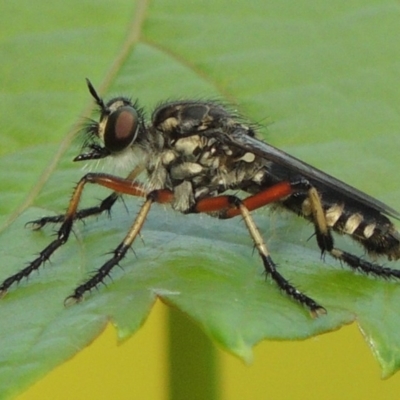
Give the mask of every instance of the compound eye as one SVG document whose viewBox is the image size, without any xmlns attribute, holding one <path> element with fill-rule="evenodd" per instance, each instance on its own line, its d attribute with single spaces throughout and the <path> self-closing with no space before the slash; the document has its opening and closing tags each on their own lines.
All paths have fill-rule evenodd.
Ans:
<svg viewBox="0 0 400 400">
<path fill-rule="evenodd" d="M 104 143 L 106 148 L 112 152 L 118 152 L 123 150 L 133 143 L 137 135 L 139 127 L 139 118 L 135 108 L 128 106 L 123 106 L 110 114 L 105 127 L 104 136 Z"/>
</svg>

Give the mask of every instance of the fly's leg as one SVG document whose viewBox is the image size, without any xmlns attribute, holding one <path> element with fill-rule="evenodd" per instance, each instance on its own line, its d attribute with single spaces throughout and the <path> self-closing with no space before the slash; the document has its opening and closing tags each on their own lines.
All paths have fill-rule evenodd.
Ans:
<svg viewBox="0 0 400 400">
<path fill-rule="evenodd" d="M 307 206 L 311 215 L 315 230 L 316 240 L 322 254 L 327 253 L 336 259 L 348 265 L 351 269 L 365 273 L 369 275 L 374 275 L 383 278 L 393 278 L 400 279 L 400 271 L 392 268 L 386 267 L 370 262 L 352 254 L 335 247 L 330 227 L 328 225 L 320 196 L 318 192 L 305 178 L 291 182 L 282 182 L 243 200 L 243 203 L 250 211 L 258 208 L 275 201 L 283 199 L 287 196 L 297 193 L 302 193 L 307 195 Z M 237 208 L 227 208 L 225 212 L 221 214 L 220 218 L 229 218 L 241 214 Z M 205 208 L 209 207 L 208 204 Z"/>
<path fill-rule="evenodd" d="M 373 263 L 335 247 L 330 227 L 328 225 L 320 196 L 318 192 L 306 179 L 302 178 L 297 181 L 289 182 L 282 182 L 243 200 L 243 203 L 250 211 L 258 208 L 275 201 L 280 200 L 291 194 L 302 193 L 307 195 L 307 206 L 311 215 L 315 230 L 315 234 L 317 242 L 322 254 L 326 253 L 346 264 L 353 269 L 371 275 L 387 278 L 395 278 L 400 279 L 400 271 Z M 221 218 L 229 218 L 241 214 L 237 208 L 228 208 L 221 216 Z"/>
<path fill-rule="evenodd" d="M 113 193 L 101 201 L 100 205 L 79 210 L 76 212 L 73 218 L 75 222 L 75 220 L 82 220 L 88 217 L 98 215 L 104 212 L 110 214 L 112 206 L 114 205 L 120 195 L 114 191 Z M 25 225 L 30 227 L 34 230 L 39 230 L 44 226 L 49 223 L 61 223 L 65 220 L 66 216 L 64 213 L 59 215 L 42 217 L 42 218 L 29 222 Z"/>
<path fill-rule="evenodd" d="M 123 240 L 112 253 L 112 257 L 107 261 L 94 273 L 92 277 L 75 289 L 72 295 L 71 295 L 65 300 L 65 304 L 68 305 L 78 302 L 82 300 L 86 292 L 89 292 L 100 284 L 103 283 L 105 278 L 109 276 L 111 271 L 124 257 L 138 235 L 143 225 L 153 203 L 170 203 L 173 199 L 173 193 L 168 190 L 155 190 L 147 195 L 146 201 L 145 201 L 136 217 L 134 222 Z"/>
<path fill-rule="evenodd" d="M 287 182 L 282 182 L 243 200 L 243 203 L 250 211 L 256 209 L 272 202 L 284 199 L 287 196 L 297 193 L 307 194 L 306 207 L 310 209 L 306 212 L 311 215 L 314 226 L 316 239 L 322 254 L 327 253 L 336 259 L 347 265 L 354 270 L 384 278 L 393 278 L 400 279 L 400 271 L 373 263 L 335 247 L 331 229 L 328 224 L 319 193 L 306 179 L 303 178 L 297 181 Z M 229 218 L 240 214 L 239 208 L 228 208 L 219 216 L 222 218 Z"/>
<path fill-rule="evenodd" d="M 359 257 L 345 251 L 335 248 L 330 251 L 331 256 L 343 262 L 353 269 L 367 274 L 377 276 L 383 278 L 393 278 L 400 279 L 400 270 L 398 270 L 372 263 Z"/>
<path fill-rule="evenodd" d="M 74 220 L 83 220 L 88 217 L 98 215 L 106 211 L 110 216 L 111 209 L 116 202 L 119 197 L 119 193 L 115 191 L 110 195 L 101 201 L 99 205 L 79 210 L 77 210 L 74 216 Z M 43 217 L 41 218 L 27 223 L 26 226 L 30 226 L 34 230 L 39 230 L 44 226 L 49 223 L 61 223 L 65 220 L 66 214 L 59 214 L 61 215 Z M 127 177 L 126 180 L 134 181 L 137 176 L 142 172 L 143 168 L 140 166 L 132 170 Z"/>
<path fill-rule="evenodd" d="M 296 301 L 307 308 L 312 316 L 315 317 L 326 313 L 325 309 L 315 301 L 300 291 L 279 273 L 276 266 L 269 253 L 266 245 L 250 213 L 250 211 L 272 202 L 277 201 L 295 192 L 302 190 L 307 190 L 307 182 L 302 180 L 294 182 L 285 182 L 279 183 L 257 194 L 244 199 L 243 201 L 234 196 L 220 196 L 212 198 L 201 199 L 193 208 L 190 212 L 219 212 L 219 217 L 223 219 L 241 215 L 257 250 L 263 262 L 264 268 L 266 272 L 283 292 Z"/>
<path fill-rule="evenodd" d="M 307 296 L 290 283 L 278 272 L 275 264 L 270 256 L 266 246 L 258 229 L 248 209 L 243 204 L 239 204 L 238 207 L 248 230 L 263 262 L 266 273 L 275 281 L 279 288 L 296 301 L 308 308 L 313 318 L 326 313 L 325 309 L 311 298 Z"/>
<path fill-rule="evenodd" d="M 12 285 L 19 282 L 24 278 L 28 277 L 32 272 L 36 270 L 49 259 L 52 254 L 68 240 L 71 232 L 74 219 L 76 218 L 77 210 L 84 186 L 88 183 L 94 183 L 108 188 L 116 192 L 145 197 L 146 193 L 140 185 L 129 179 L 125 179 L 106 174 L 98 173 L 90 173 L 81 178 L 74 191 L 62 223 L 57 233 L 57 238 L 50 243 L 47 247 L 40 252 L 38 257 L 18 272 L 4 280 L 0 285 L 0 296 L 3 296 Z"/>
</svg>

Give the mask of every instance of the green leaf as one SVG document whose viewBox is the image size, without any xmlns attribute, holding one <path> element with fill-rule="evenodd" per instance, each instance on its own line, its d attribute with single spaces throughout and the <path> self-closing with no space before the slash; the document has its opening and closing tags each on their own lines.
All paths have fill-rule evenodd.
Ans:
<svg viewBox="0 0 400 400">
<path fill-rule="evenodd" d="M 23 227 L 31 219 L 64 212 L 72 187 L 84 172 L 70 161 L 80 148 L 73 138 L 92 101 L 84 85 L 85 76 L 110 95 L 123 93 L 137 97 L 149 113 L 160 100 L 177 98 L 216 98 L 232 103 L 253 122 L 261 124 L 260 135 L 273 144 L 396 207 L 400 192 L 394 174 L 398 162 L 400 115 L 398 111 L 400 92 L 394 84 L 398 78 L 399 8 L 386 1 L 360 1 L 342 5 L 304 0 L 296 3 L 283 1 L 229 2 L 138 2 L 132 7 L 131 2 L 121 0 L 113 3 L 60 2 L 49 5 L 22 1 L 5 5 L 0 18 L 2 29 L 0 48 L 1 103 L 3 132 L 0 163 L 1 198 L 0 211 L 1 279 L 20 269 L 48 244 L 55 230 L 50 227 L 33 233 Z M 109 220 L 105 215 L 76 225 L 69 241 L 40 272 L 11 291 L 0 303 L 1 328 L 0 392 L 6 396 L 16 393 L 91 342 L 110 320 L 116 325 L 120 339 L 126 339 L 143 324 L 157 297 L 187 313 L 221 346 L 249 361 L 252 346 L 263 339 L 300 339 L 335 329 L 356 319 L 387 377 L 400 367 L 399 315 L 400 285 L 355 274 L 328 258 L 321 261 L 319 251 L 311 237 L 313 228 L 297 217 L 261 209 L 254 216 L 280 269 L 289 280 L 326 307 L 329 315 L 313 320 L 306 311 L 278 291 L 264 276 L 262 267 L 241 220 L 219 221 L 203 215 L 180 215 L 156 204 L 134 248 L 108 282 L 83 303 L 65 309 L 62 301 L 83 280 L 106 260 L 106 254 L 122 240 L 142 202 L 139 198 L 126 198 L 128 213 L 123 204 L 117 204 Z M 81 206 L 96 204 L 108 192 L 90 186 Z M 347 239 L 339 238 L 340 245 L 359 255 L 362 251 Z"/>
</svg>

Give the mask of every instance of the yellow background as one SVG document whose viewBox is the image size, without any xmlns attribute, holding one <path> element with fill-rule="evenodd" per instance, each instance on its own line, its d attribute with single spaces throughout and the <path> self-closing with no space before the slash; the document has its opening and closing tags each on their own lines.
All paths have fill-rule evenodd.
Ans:
<svg viewBox="0 0 400 400">
<path fill-rule="evenodd" d="M 381 380 L 379 366 L 362 338 L 355 323 L 335 332 L 299 342 L 274 342 L 264 341 L 255 348 L 253 365 L 245 366 L 240 360 L 222 351 L 217 351 L 221 373 L 221 391 L 223 400 L 300 399 L 354 399 L 400 399 L 400 373 L 387 380 Z M 168 400 L 166 317 L 166 306 L 158 302 L 148 320 L 140 331 L 125 343 L 117 345 L 116 332 L 110 325 L 94 343 L 68 362 L 56 369 L 20 396 L 18 400 L 54 399 L 60 400 L 124 399 L 145 399 Z"/>
</svg>

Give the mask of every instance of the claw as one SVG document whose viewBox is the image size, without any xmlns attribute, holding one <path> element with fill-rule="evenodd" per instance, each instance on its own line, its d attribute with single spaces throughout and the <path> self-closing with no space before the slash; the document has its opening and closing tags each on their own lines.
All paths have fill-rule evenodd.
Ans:
<svg viewBox="0 0 400 400">
<path fill-rule="evenodd" d="M 70 307 L 74 305 L 83 301 L 83 297 L 81 296 L 79 297 L 75 295 L 69 295 L 64 301 L 64 306 L 66 307 Z"/>
</svg>

